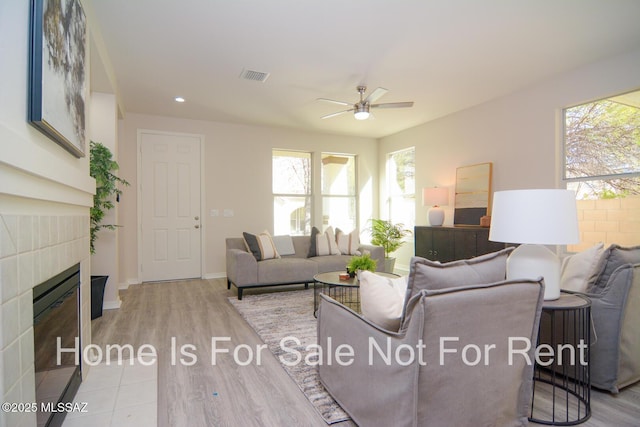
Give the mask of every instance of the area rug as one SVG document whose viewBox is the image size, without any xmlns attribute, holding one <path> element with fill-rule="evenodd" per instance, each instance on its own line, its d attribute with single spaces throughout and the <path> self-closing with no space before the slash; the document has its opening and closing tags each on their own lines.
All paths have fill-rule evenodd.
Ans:
<svg viewBox="0 0 640 427">
<path fill-rule="evenodd" d="M 309 353 L 306 349 L 308 345 L 317 343 L 317 323 L 313 313 L 313 289 L 295 291 L 277 292 L 254 295 L 245 295 L 241 301 L 234 297 L 230 297 L 229 301 L 265 343 L 288 374 L 322 417 L 329 424 L 331 424 L 351 419 L 327 392 L 320 382 L 316 366 L 304 362 Z M 283 364 L 279 356 L 283 356 L 290 360 L 292 355 L 285 352 L 280 343 L 284 337 L 295 337 L 300 340 L 300 345 L 296 345 L 293 341 L 287 341 L 284 346 L 289 349 L 296 349 L 302 356 L 302 362 L 291 366 Z M 311 355 L 309 361 L 317 361 L 317 357 Z"/>
</svg>

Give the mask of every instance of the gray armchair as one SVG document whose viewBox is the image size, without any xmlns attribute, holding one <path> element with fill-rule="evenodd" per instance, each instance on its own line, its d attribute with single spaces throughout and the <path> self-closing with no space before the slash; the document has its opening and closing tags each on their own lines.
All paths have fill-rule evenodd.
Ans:
<svg viewBox="0 0 640 427">
<path fill-rule="evenodd" d="M 544 290 L 543 281 L 523 280 L 431 290 L 411 282 L 416 276 L 413 260 L 410 282 L 412 296 L 405 306 L 405 318 L 398 332 L 387 331 L 324 295 L 318 313 L 318 339 L 323 351 L 318 369 L 321 383 L 359 426 L 483 425 L 500 426 L 526 425 L 531 403 L 534 346 L 538 330 Z M 516 338 L 512 347 L 523 353 L 509 352 L 510 337 Z M 526 341 L 530 342 L 530 349 L 525 350 Z M 347 356 L 336 357 L 337 352 Z"/>
<path fill-rule="evenodd" d="M 585 294 L 593 301 L 591 310 L 595 341 L 591 346 L 590 365 L 592 386 L 617 394 L 621 388 L 640 381 L 640 299 L 640 246 L 632 247 L 622 247 L 618 245 L 612 245 L 604 251 L 600 264 L 601 271 L 597 274 L 595 282 L 589 286 Z"/>
</svg>

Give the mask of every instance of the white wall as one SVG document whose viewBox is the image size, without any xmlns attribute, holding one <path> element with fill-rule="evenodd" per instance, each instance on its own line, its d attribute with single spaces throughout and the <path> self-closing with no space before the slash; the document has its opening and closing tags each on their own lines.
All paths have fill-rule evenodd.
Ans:
<svg viewBox="0 0 640 427">
<path fill-rule="evenodd" d="M 411 146 L 416 146 L 416 225 L 427 225 L 428 207 L 423 207 L 420 195 L 423 187 L 438 185 L 450 187 L 450 203 L 453 204 L 456 167 L 485 162 L 493 162 L 493 190 L 528 188 L 554 188 L 560 186 L 560 147 L 562 132 L 561 111 L 566 107 L 640 88 L 640 49 L 556 76 L 524 90 L 424 124 L 380 140 L 380 188 L 384 190 L 385 176 L 384 161 L 387 153 Z M 406 246 L 398 255 L 398 264 L 407 265 L 414 249 Z M 449 206 L 446 210 L 445 225 L 451 225 L 453 218 L 453 206 Z M 386 196 L 381 193 L 381 212 Z"/>
<path fill-rule="evenodd" d="M 124 227 L 120 229 L 120 245 L 121 285 L 138 282 L 137 235 L 136 231 L 137 213 L 137 171 L 137 129 L 144 129 L 204 135 L 205 154 L 203 176 L 205 199 L 203 203 L 203 237 L 205 241 L 204 268 L 204 277 L 225 277 L 225 237 L 240 237 L 243 231 L 256 232 L 273 229 L 273 207 L 271 183 L 271 157 L 273 148 L 311 151 L 318 154 L 314 160 L 316 166 L 315 187 L 319 186 L 320 152 L 350 153 L 358 155 L 358 182 L 360 189 L 360 224 L 364 228 L 367 219 L 376 214 L 377 201 L 377 143 L 375 139 L 320 134 L 280 128 L 241 125 L 134 114 L 128 114 L 120 123 L 120 149 L 119 162 L 121 169 L 121 176 L 131 183 L 131 187 L 125 188 L 120 204 L 119 221 Z M 233 209 L 234 217 L 210 217 L 211 209 L 218 209 L 222 215 L 223 209 Z M 321 217 L 318 213 L 315 225 L 320 226 Z M 315 206 L 315 212 L 322 212 Z"/>
<path fill-rule="evenodd" d="M 84 345 L 91 344 L 88 216 L 95 184 L 89 175 L 88 157 L 78 159 L 29 124 L 27 120 L 29 21 L 30 2 L 20 0 L 0 1 L 0 197 L 0 329 L 0 394 L 3 402 L 35 402 L 35 381 L 33 343 L 33 304 L 32 288 L 43 280 L 79 262 L 81 266 L 81 339 Z M 0 425 L 36 425 L 35 413 L 0 413 Z"/>
</svg>

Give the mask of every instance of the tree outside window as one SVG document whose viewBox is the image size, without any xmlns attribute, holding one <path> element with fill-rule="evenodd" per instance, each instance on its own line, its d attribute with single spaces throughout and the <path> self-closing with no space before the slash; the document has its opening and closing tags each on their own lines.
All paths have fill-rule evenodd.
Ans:
<svg viewBox="0 0 640 427">
<path fill-rule="evenodd" d="M 615 97 L 573 107 L 565 110 L 565 179 L 574 183 L 579 198 L 609 198 L 640 194 L 640 184 L 638 180 L 640 173 L 640 92 Z"/>
<path fill-rule="evenodd" d="M 389 219 L 394 223 L 401 223 L 407 228 L 411 229 L 415 224 L 415 148 L 413 147 L 407 149 L 388 154 L 387 165 L 387 180 L 389 200 Z"/>
<path fill-rule="evenodd" d="M 584 249 L 597 242 L 625 244 L 640 244 L 640 218 L 636 213 L 640 207 L 640 91 L 638 91 L 564 109 L 565 124 L 564 153 L 564 177 L 567 188 L 575 191 L 578 202 L 578 210 L 582 244 L 572 248 L 576 250 Z"/>
<path fill-rule="evenodd" d="M 350 232 L 358 227 L 357 220 L 357 210 L 356 159 L 355 155 L 343 154 L 322 153 L 321 185 L 322 197 L 323 226 L 332 226 L 340 229 L 346 232 Z"/>
<path fill-rule="evenodd" d="M 311 165 L 311 153 L 305 152 L 278 150 L 273 150 L 272 157 L 272 188 L 274 200 L 274 235 L 310 235 L 311 223 L 311 178 L 312 174 Z"/>
</svg>

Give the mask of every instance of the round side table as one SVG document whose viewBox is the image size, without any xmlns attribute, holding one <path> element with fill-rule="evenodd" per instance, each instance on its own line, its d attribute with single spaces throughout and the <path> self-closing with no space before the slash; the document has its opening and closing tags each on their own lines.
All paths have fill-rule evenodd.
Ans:
<svg viewBox="0 0 640 427">
<path fill-rule="evenodd" d="M 538 339 L 538 355 L 534 369 L 532 402 L 529 420 L 540 424 L 565 426 L 580 424 L 591 417 L 590 398 L 590 375 L 589 362 L 591 338 L 591 302 L 587 297 L 575 294 L 562 293 L 559 299 L 543 302 Z"/>
</svg>

